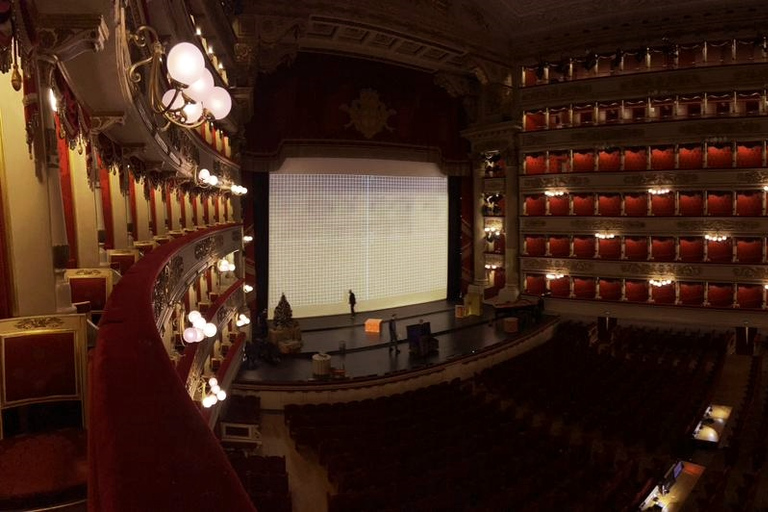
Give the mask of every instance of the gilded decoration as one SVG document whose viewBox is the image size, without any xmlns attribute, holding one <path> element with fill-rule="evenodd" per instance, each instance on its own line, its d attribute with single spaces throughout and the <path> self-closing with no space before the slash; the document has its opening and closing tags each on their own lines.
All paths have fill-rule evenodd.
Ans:
<svg viewBox="0 0 768 512">
<path fill-rule="evenodd" d="M 692 184 L 698 182 L 698 176 L 693 173 L 653 173 L 646 175 L 641 174 L 628 176 L 623 177 L 623 183 L 627 185 L 643 186 L 658 185 L 683 185 Z"/>
<path fill-rule="evenodd" d="M 672 74 L 668 74 L 660 76 L 640 76 L 621 80 L 620 90 L 624 91 L 635 90 L 656 91 L 659 93 L 684 87 L 702 86 L 702 77 L 697 73 L 678 73 Z"/>
<path fill-rule="evenodd" d="M 372 89 L 361 89 L 359 98 L 353 101 L 348 105 L 341 105 L 340 109 L 348 113 L 350 117 L 350 122 L 343 127 L 348 129 L 351 125 L 368 139 L 370 139 L 385 129 L 390 132 L 394 129 L 388 125 L 388 118 L 397 112 L 392 109 L 388 109 L 386 105 L 380 101 L 378 92 Z"/>
<path fill-rule="evenodd" d="M 201 241 L 195 244 L 194 251 L 195 259 L 199 261 L 204 258 L 214 255 L 219 248 L 223 247 L 223 236 L 219 234 Z"/>
<path fill-rule="evenodd" d="M 740 266 L 733 268 L 734 277 L 741 278 L 753 278 L 764 279 L 768 278 L 768 268 L 764 267 L 755 267 Z"/>
<path fill-rule="evenodd" d="M 237 242 L 240 240 L 241 240 L 242 232 L 239 230 L 234 230 L 232 233 L 232 241 Z"/>
<path fill-rule="evenodd" d="M 523 180 L 523 187 L 530 188 L 543 188 L 567 186 L 588 186 L 591 182 L 590 178 L 581 176 L 553 176 L 549 177 L 545 177 L 527 178 Z"/>
<path fill-rule="evenodd" d="M 101 275 L 103 271 L 96 269 L 79 269 L 75 271 L 75 275 L 82 276 L 88 276 Z"/>
<path fill-rule="evenodd" d="M 569 84 L 565 85 L 560 85 L 550 88 L 521 89 L 521 101 L 525 103 L 539 101 L 544 101 L 548 102 L 563 99 L 575 97 L 585 97 L 592 93 L 592 86 L 587 84 Z"/>
<path fill-rule="evenodd" d="M 522 227 L 525 229 L 538 228 L 546 226 L 547 223 L 545 219 L 528 218 L 526 219 L 522 219 Z"/>
<path fill-rule="evenodd" d="M 573 260 L 534 259 L 523 259 L 521 263 L 522 270 L 549 270 L 558 269 L 567 270 L 571 272 L 591 272 L 594 268 L 594 263 L 589 261 Z"/>
<path fill-rule="evenodd" d="M 642 221 L 626 220 L 601 220 L 577 219 L 570 222 L 571 226 L 576 229 L 580 229 L 592 231 L 605 231 L 616 230 L 639 229 L 645 228 L 646 223 Z"/>
<path fill-rule="evenodd" d="M 737 173 L 736 180 L 741 183 L 754 184 L 762 184 L 768 181 L 768 171 L 762 171 L 754 170 L 752 171 Z"/>
<path fill-rule="evenodd" d="M 184 272 L 183 258 L 179 255 L 172 258 L 170 262 L 166 264 L 155 282 L 152 300 L 154 314 L 156 319 L 160 317 L 164 308 L 170 304 L 172 291 L 176 288 Z"/>
<path fill-rule="evenodd" d="M 739 231 L 755 229 L 760 226 L 760 222 L 756 221 L 715 220 L 682 220 L 677 222 L 678 228 L 683 231 L 703 231 L 707 230 L 712 231 Z"/>
<path fill-rule="evenodd" d="M 651 275 L 655 274 L 668 275 L 673 275 L 679 277 L 692 277 L 701 275 L 702 271 L 700 267 L 692 265 L 660 264 L 644 263 L 627 263 L 620 266 L 622 273 L 638 275 Z"/>
<path fill-rule="evenodd" d="M 600 142 L 622 140 L 630 140 L 634 138 L 641 138 L 645 137 L 645 130 L 641 128 L 615 128 L 606 130 L 599 129 L 596 131 L 577 131 L 571 134 L 570 140 L 576 142 Z"/>
<path fill-rule="evenodd" d="M 723 133 L 732 135 L 746 133 L 746 134 L 759 133 L 762 131 L 762 123 L 758 121 L 718 121 L 716 122 L 702 122 L 690 124 L 686 124 L 680 127 L 678 133 L 688 135 L 710 136 L 710 135 Z"/>
<path fill-rule="evenodd" d="M 18 329 L 23 329 L 25 330 L 47 328 L 58 328 L 65 324 L 59 317 L 38 317 L 36 318 L 27 318 L 16 323 L 13 325 Z"/>
</svg>

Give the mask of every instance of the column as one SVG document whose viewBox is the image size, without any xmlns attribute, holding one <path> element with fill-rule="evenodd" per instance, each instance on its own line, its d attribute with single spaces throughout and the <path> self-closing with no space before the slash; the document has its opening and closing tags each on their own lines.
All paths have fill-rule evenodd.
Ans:
<svg viewBox="0 0 768 512">
<path fill-rule="evenodd" d="M 762 249 L 761 262 L 764 263 L 766 262 L 766 255 L 768 251 L 768 238 L 764 237 L 762 239 Z"/>
<path fill-rule="evenodd" d="M 703 261 L 709 261 L 708 254 L 708 249 L 709 239 L 708 241 L 705 237 L 704 239 L 703 252 Z"/>
<path fill-rule="evenodd" d="M 675 281 L 674 283 L 675 291 L 675 304 L 678 305 L 680 304 L 680 285 L 679 281 Z"/>
<path fill-rule="evenodd" d="M 622 278 L 621 281 L 621 295 L 620 299 L 621 301 L 625 301 L 627 300 L 626 295 L 626 278 Z"/>
<path fill-rule="evenodd" d="M 573 277 L 569 275 L 568 277 L 569 281 L 569 298 L 575 298 L 574 287 L 574 281 Z"/>
<path fill-rule="evenodd" d="M 738 255 L 737 251 L 738 247 L 737 243 L 737 239 L 732 237 L 730 240 L 731 241 L 732 251 L 732 262 L 738 262 Z"/>
<path fill-rule="evenodd" d="M 516 128 L 512 135 L 512 144 L 507 150 L 507 168 L 505 174 L 505 200 L 506 210 L 504 219 L 505 245 L 504 263 L 505 281 L 505 287 L 499 291 L 499 295 L 503 300 L 516 301 L 520 293 L 520 284 L 521 280 L 519 262 L 519 245 L 520 241 L 519 230 L 519 200 L 520 194 L 518 177 L 521 160 L 519 149 L 520 130 Z M 519 82 L 515 88 L 515 94 L 520 95 Z M 519 96 L 514 103 L 519 106 Z"/>
<path fill-rule="evenodd" d="M 732 191 L 732 216 L 736 216 L 737 214 L 737 203 L 738 195 L 736 191 Z"/>
<path fill-rule="evenodd" d="M 600 242 L 601 238 L 595 237 L 595 247 L 594 258 L 599 260 L 600 256 Z"/>
<path fill-rule="evenodd" d="M 704 284 L 704 298 L 703 305 L 705 306 L 709 306 L 710 304 L 708 298 L 708 292 L 709 284 L 710 283 L 706 282 Z"/>
<path fill-rule="evenodd" d="M 569 257 L 574 257 L 574 237 L 573 235 L 569 235 Z"/>
<path fill-rule="evenodd" d="M 761 215 L 764 216 L 766 215 L 766 207 L 767 205 L 766 196 L 768 193 L 765 189 L 764 187 L 762 192 L 761 199 Z"/>
<path fill-rule="evenodd" d="M 706 190 L 702 191 L 704 210 L 703 215 L 706 216 L 708 215 L 708 192 L 709 191 Z"/>
<path fill-rule="evenodd" d="M 477 164 L 473 170 L 474 212 L 474 277 L 473 284 L 478 285 L 485 286 L 487 283 L 485 268 L 484 252 L 485 248 L 484 218 L 482 214 L 482 207 L 484 202 L 483 195 L 483 172 Z M 212 224 L 213 220 L 208 220 Z"/>
<path fill-rule="evenodd" d="M 623 234 L 620 237 L 620 259 L 622 260 L 626 259 L 626 248 L 625 241 L 626 243 L 626 238 Z"/>
<path fill-rule="evenodd" d="M 732 158 L 731 167 L 735 169 L 737 166 L 738 158 L 738 146 L 736 142 L 734 141 L 731 148 L 732 150 Z M 734 104 L 736 104 L 736 100 L 734 100 Z M 735 91 L 733 95 L 736 95 Z"/>
<path fill-rule="evenodd" d="M 680 261 L 680 238 L 679 236 L 675 236 L 674 240 L 675 246 L 675 261 Z"/>
<path fill-rule="evenodd" d="M 600 292 L 600 277 L 596 277 L 595 295 L 595 299 L 601 299 Z"/>
<path fill-rule="evenodd" d="M 549 235 L 545 235 L 545 256 L 551 256 L 550 247 L 550 237 Z"/>
<path fill-rule="evenodd" d="M 653 194 L 649 193 L 651 192 L 646 192 L 646 216 L 652 216 L 652 198 Z"/>
<path fill-rule="evenodd" d="M 625 194 L 625 193 L 621 191 L 620 196 L 620 215 L 625 217 L 626 213 Z"/>
<path fill-rule="evenodd" d="M 551 215 L 550 208 L 550 196 L 546 194 L 545 195 L 545 215 Z"/>
<path fill-rule="evenodd" d="M 650 261 L 653 259 L 652 250 L 653 247 L 652 242 L 652 236 L 648 235 L 650 236 L 647 236 L 647 260 Z"/>
<path fill-rule="evenodd" d="M 568 214 L 570 215 L 574 215 L 574 199 L 573 194 L 569 193 L 568 194 Z"/>
<path fill-rule="evenodd" d="M 593 215 L 598 217 L 599 213 L 599 195 L 597 192 L 593 194 L 594 199 L 593 200 Z"/>
<path fill-rule="evenodd" d="M 625 148 L 621 148 L 620 151 L 620 170 L 623 171 L 625 167 Z M 623 106 L 623 101 L 622 104 Z M 622 111 L 623 113 L 623 108 Z"/>
<path fill-rule="evenodd" d="M 732 285 L 733 289 L 733 294 L 732 305 L 735 309 L 736 308 L 740 307 L 738 303 L 738 284 L 735 283 Z"/>
<path fill-rule="evenodd" d="M 679 144 L 675 144 L 674 149 L 674 169 L 679 169 Z"/>
<path fill-rule="evenodd" d="M 680 195 L 679 191 L 674 191 L 674 213 L 676 216 L 680 214 Z"/>
<path fill-rule="evenodd" d="M 703 168 L 708 168 L 708 145 L 705 141 L 702 145 L 703 159 Z M 704 107 L 702 107 L 702 113 L 704 113 Z"/>
</svg>

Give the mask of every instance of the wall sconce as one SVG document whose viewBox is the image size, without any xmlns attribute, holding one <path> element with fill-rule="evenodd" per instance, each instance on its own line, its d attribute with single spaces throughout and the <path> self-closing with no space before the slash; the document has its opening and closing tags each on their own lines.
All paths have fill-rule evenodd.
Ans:
<svg viewBox="0 0 768 512">
<path fill-rule="evenodd" d="M 594 236 L 599 239 L 614 239 L 616 235 L 615 234 L 605 233 L 595 233 L 595 235 Z"/>
<path fill-rule="evenodd" d="M 709 241 L 720 242 L 724 241 L 728 239 L 728 237 L 724 235 L 717 235 L 705 234 L 705 239 Z"/>
<path fill-rule="evenodd" d="M 187 318 L 193 326 L 184 329 L 182 336 L 185 342 L 190 343 L 198 343 L 202 341 L 207 337 L 211 337 L 215 336 L 218 330 L 216 325 L 205 320 L 200 312 L 196 310 L 193 310 L 188 313 Z"/>
<path fill-rule="evenodd" d="M 762 187 L 763 191 L 764 191 L 768 192 L 768 185 L 766 185 Z"/>
<path fill-rule="evenodd" d="M 244 292 L 247 294 L 253 291 L 254 287 L 248 284 L 244 284 L 243 287 Z"/>
<path fill-rule="evenodd" d="M 172 123 L 185 128 L 194 128 L 208 121 L 222 119 L 229 114 L 233 101 L 226 89 L 214 85 L 213 75 L 205 68 L 205 57 L 196 45 L 186 42 L 176 44 L 166 53 L 157 32 L 151 27 L 145 25 L 138 28 L 135 33 L 128 35 L 128 41 L 140 48 L 150 47 L 150 56 L 131 65 L 128 71 L 129 78 L 134 84 L 141 82 L 142 76 L 137 69 L 143 66 L 150 66 L 148 82 L 146 87 L 150 106 L 154 112 L 163 116 L 167 121 L 166 126 L 159 128 L 164 131 Z M 166 64 L 163 71 L 163 59 Z"/>
<path fill-rule="evenodd" d="M 254 237 L 250 235 L 244 235 L 243 238 L 243 243 L 245 244 L 249 243 L 253 241 Z"/>
<path fill-rule="evenodd" d="M 250 317 L 249 319 L 246 314 L 242 313 L 240 313 L 236 320 L 236 326 L 238 327 L 242 327 L 251 323 Z"/>
<path fill-rule="evenodd" d="M 221 272 L 231 272 L 235 270 L 236 266 L 232 263 L 225 259 L 220 259 L 217 263 L 217 269 Z"/>
<path fill-rule="evenodd" d="M 764 284 L 764 289 L 767 290 L 768 290 L 768 284 L 766 284 L 765 286 Z"/>
<path fill-rule="evenodd" d="M 233 184 L 230 188 L 231 191 L 233 195 L 239 196 L 247 194 L 248 190 L 247 188 L 239 185 Z"/>
<path fill-rule="evenodd" d="M 670 193 L 671 189 L 661 188 L 652 188 L 648 190 L 648 194 L 649 193 L 653 195 L 662 195 Z"/>
<path fill-rule="evenodd" d="M 559 197 L 565 195 L 567 192 L 563 190 L 548 190 L 544 192 L 547 197 Z"/>
<path fill-rule="evenodd" d="M 208 169 L 202 167 L 195 175 L 195 185 L 200 187 L 205 188 L 216 186 L 219 184 L 219 178 L 211 173 Z"/>
<path fill-rule="evenodd" d="M 649 284 L 654 287 L 661 287 L 666 286 L 672 284 L 673 281 L 669 279 L 658 280 L 654 279 L 649 279 Z"/>
<path fill-rule="evenodd" d="M 565 275 L 561 273 L 549 273 L 545 276 L 547 280 L 556 280 L 565 277 Z"/>
<path fill-rule="evenodd" d="M 490 243 L 494 242 L 500 239 L 501 235 L 501 230 L 498 228 L 487 227 L 484 228 L 485 236 L 486 241 Z"/>
<path fill-rule="evenodd" d="M 485 264 L 485 269 L 489 271 L 502 270 L 504 268 L 496 264 Z"/>
<path fill-rule="evenodd" d="M 218 381 L 215 377 L 211 377 L 208 382 L 209 393 L 202 399 L 202 404 L 206 409 L 211 407 L 220 401 L 224 401 L 227 397 L 226 392 L 219 386 Z"/>
</svg>

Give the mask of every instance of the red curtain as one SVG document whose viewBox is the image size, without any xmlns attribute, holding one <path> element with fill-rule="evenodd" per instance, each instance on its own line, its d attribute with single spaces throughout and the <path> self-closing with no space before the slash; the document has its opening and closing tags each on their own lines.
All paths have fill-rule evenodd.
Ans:
<svg viewBox="0 0 768 512">
<path fill-rule="evenodd" d="M 758 263 L 762 262 L 762 239 L 741 239 L 737 241 L 737 255 L 739 262 L 746 263 Z"/>
<path fill-rule="evenodd" d="M 574 293 L 575 297 L 585 299 L 595 299 L 596 283 L 594 278 L 581 278 L 577 277 L 573 278 L 574 284 Z"/>
<path fill-rule="evenodd" d="M 704 298 L 704 285 L 701 283 L 680 283 L 680 300 L 683 305 L 699 306 L 702 305 Z"/>
<path fill-rule="evenodd" d="M 545 215 L 546 209 L 546 199 L 544 195 L 540 194 L 541 195 L 530 196 L 526 196 L 525 199 L 526 215 L 531 216 L 540 216 Z"/>
<path fill-rule="evenodd" d="M 651 151 L 651 168 L 654 170 L 670 170 L 675 168 L 674 148 L 672 146 L 667 148 L 653 148 Z"/>
<path fill-rule="evenodd" d="M 670 237 L 668 238 L 652 238 L 652 257 L 654 261 L 674 261 L 675 257 L 675 239 Z"/>
<path fill-rule="evenodd" d="M 527 235 L 525 239 L 527 251 L 527 255 L 532 256 L 544 256 L 546 251 L 546 242 L 544 236 Z"/>
<path fill-rule="evenodd" d="M 158 235 L 159 233 L 157 223 L 157 214 L 155 200 L 155 195 L 156 191 L 155 188 L 148 185 L 148 182 L 145 181 L 145 186 L 149 186 L 150 196 L 149 205 L 150 209 L 150 213 L 151 235 Z"/>
<path fill-rule="evenodd" d="M 639 193 L 637 194 L 625 194 L 625 214 L 628 216 L 647 216 L 647 194 L 643 193 Z"/>
<path fill-rule="evenodd" d="M 573 168 L 574 172 L 590 172 L 594 170 L 595 161 L 595 157 L 594 152 L 591 151 L 582 153 L 580 152 L 574 151 L 573 156 Z"/>
<path fill-rule="evenodd" d="M 762 143 L 756 143 L 753 145 L 737 145 L 737 153 L 736 164 L 738 168 L 755 167 L 762 167 Z"/>
<path fill-rule="evenodd" d="M 550 253 L 552 257 L 560 257 L 562 258 L 569 257 L 570 251 L 570 242 L 568 236 L 550 236 Z"/>
<path fill-rule="evenodd" d="M 598 170 L 610 172 L 611 171 L 619 171 L 621 167 L 620 154 L 619 150 L 609 151 L 611 152 L 602 150 L 598 152 Z"/>
<path fill-rule="evenodd" d="M 528 294 L 535 295 L 543 295 L 546 291 L 546 279 L 544 275 L 526 275 L 526 290 Z"/>
<path fill-rule="evenodd" d="M 743 308 L 760 309 L 762 306 L 762 300 L 764 291 L 762 286 L 745 284 L 739 284 L 737 292 L 737 300 L 740 307 Z"/>
<path fill-rule="evenodd" d="M 77 239 L 75 227 L 75 220 L 71 172 L 69 156 L 68 142 L 66 138 L 57 138 L 57 149 L 59 161 L 59 175 L 61 187 L 61 192 L 64 211 L 67 240 L 69 247 L 69 258 L 67 262 L 67 268 L 77 268 Z M 54 119 L 56 134 L 60 133 L 59 120 L 58 115 L 54 115 Z"/>
<path fill-rule="evenodd" d="M 103 218 L 105 230 L 105 249 L 114 249 L 114 229 L 111 198 L 110 195 L 110 186 L 109 173 L 102 163 L 100 158 L 97 157 L 99 166 L 99 174 L 101 197 L 103 212 Z"/>
<path fill-rule="evenodd" d="M 549 173 L 555 173 L 568 172 L 570 171 L 569 154 L 565 152 L 550 152 L 549 159 Z"/>
<path fill-rule="evenodd" d="M 701 146 L 689 147 L 691 148 L 681 147 L 679 149 L 679 156 L 678 160 L 680 169 L 703 169 L 703 154 Z"/>
<path fill-rule="evenodd" d="M 651 210 L 654 216 L 671 216 L 675 215 L 675 199 L 673 193 L 667 193 L 669 194 L 656 195 L 652 195 L 651 200 Z"/>
<path fill-rule="evenodd" d="M 679 242 L 680 246 L 680 260 L 686 262 L 700 262 L 703 258 L 703 238 L 680 238 Z"/>
<path fill-rule="evenodd" d="M 727 192 L 709 192 L 707 202 L 708 214 L 711 216 L 731 216 L 733 213 L 733 197 L 731 193 Z"/>
<path fill-rule="evenodd" d="M 563 195 L 561 196 L 549 197 L 549 210 L 551 215 L 560 216 L 569 215 L 569 200 L 567 195 Z"/>
<path fill-rule="evenodd" d="M 722 284 L 710 283 L 708 291 L 708 300 L 711 305 L 715 307 L 731 307 L 733 303 L 733 284 L 727 283 Z"/>
<path fill-rule="evenodd" d="M 654 302 L 658 304 L 675 304 L 675 284 L 671 284 L 660 287 L 650 287 L 650 291 Z"/>
<path fill-rule="evenodd" d="M 679 195 L 679 207 L 680 215 L 685 216 L 703 216 L 703 197 L 701 193 L 697 192 L 681 192 Z"/>
<path fill-rule="evenodd" d="M 565 298 L 569 297 L 570 293 L 570 285 L 568 276 L 563 278 L 552 280 L 550 282 L 550 289 L 552 296 Z"/>
<path fill-rule="evenodd" d="M 598 198 L 598 211 L 600 216 L 620 216 L 621 212 L 621 200 L 620 195 L 616 194 L 603 195 L 601 194 Z"/>
<path fill-rule="evenodd" d="M 527 113 L 525 116 L 525 131 L 532 131 L 539 130 L 545 128 L 545 117 L 544 113 L 539 112 L 535 113 Z"/>
<path fill-rule="evenodd" d="M 724 146 L 722 147 L 712 146 L 707 147 L 707 160 L 708 168 L 733 168 L 732 155 L 732 150 L 731 146 Z"/>
<path fill-rule="evenodd" d="M 624 170 L 630 171 L 631 170 L 646 170 L 647 153 L 645 148 L 635 148 L 637 149 L 627 148 L 624 153 Z"/>
<path fill-rule="evenodd" d="M 619 237 L 611 239 L 598 239 L 599 247 L 599 254 L 601 259 L 614 260 L 619 260 L 621 253 L 621 243 Z"/>
<path fill-rule="evenodd" d="M 728 239 L 720 242 L 714 241 L 707 241 L 708 258 L 711 262 L 720 263 L 732 262 L 732 239 Z"/>
<path fill-rule="evenodd" d="M 746 192 L 741 192 L 737 193 L 737 215 L 742 216 L 762 216 L 762 199 L 764 192 L 760 191 L 748 191 Z"/>
<path fill-rule="evenodd" d="M 634 280 L 625 280 L 625 291 L 626 299 L 631 302 L 647 302 L 649 297 L 648 284 L 646 281 Z"/>
<path fill-rule="evenodd" d="M 595 240 L 594 236 L 574 236 L 574 253 L 575 257 L 583 259 L 593 258 L 595 251 Z"/>
<path fill-rule="evenodd" d="M 590 216 L 594 215 L 594 195 L 591 194 L 579 195 L 578 194 L 573 196 L 573 207 L 574 215 L 583 216 Z"/>
<path fill-rule="evenodd" d="M 625 257 L 630 260 L 646 260 L 648 255 L 648 246 L 646 237 L 625 237 Z"/>
<path fill-rule="evenodd" d="M 129 185 L 129 207 L 131 215 L 131 233 L 134 239 L 138 241 L 137 207 L 136 198 L 136 184 L 132 173 L 128 173 Z"/>
<path fill-rule="evenodd" d="M 544 154 L 536 154 L 534 155 L 526 155 L 525 160 L 525 170 L 527 175 L 544 174 L 546 171 L 546 160 Z"/>
<path fill-rule="evenodd" d="M 607 300 L 620 300 L 621 296 L 621 282 L 617 280 L 600 279 L 600 295 L 602 299 Z"/>
</svg>

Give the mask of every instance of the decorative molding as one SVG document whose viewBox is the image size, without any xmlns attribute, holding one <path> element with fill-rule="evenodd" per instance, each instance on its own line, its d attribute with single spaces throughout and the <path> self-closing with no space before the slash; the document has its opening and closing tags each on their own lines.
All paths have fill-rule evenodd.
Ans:
<svg viewBox="0 0 768 512">
<path fill-rule="evenodd" d="M 388 109 L 386 105 L 380 100 L 378 92 L 372 89 L 361 89 L 359 98 L 352 101 L 349 105 L 345 104 L 340 106 L 340 110 L 348 113 L 350 117 L 350 122 L 343 127 L 348 129 L 351 125 L 362 134 L 366 139 L 370 139 L 385 129 L 392 132 L 393 128 L 388 125 L 388 118 L 396 114 L 395 109 Z"/>
<path fill-rule="evenodd" d="M 570 224 L 573 228 L 577 229 L 593 231 L 610 231 L 614 230 L 623 231 L 631 229 L 642 229 L 646 227 L 646 222 L 637 220 L 611 219 L 575 219 L 570 222 Z"/>
<path fill-rule="evenodd" d="M 521 101 L 524 103 L 540 101 L 549 104 L 554 101 L 563 100 L 573 97 L 582 97 L 587 96 L 592 93 L 594 87 L 590 84 L 568 83 L 570 84 L 555 84 L 551 87 L 544 86 L 533 88 L 521 88 Z"/>
<path fill-rule="evenodd" d="M 37 34 L 40 48 L 46 52 L 54 55 L 61 61 L 65 62 L 74 58 L 83 53 L 90 51 L 100 51 L 104 49 L 105 43 L 109 35 L 109 30 L 103 16 L 96 14 L 92 14 L 38 13 L 37 18 L 38 27 Z"/>
<path fill-rule="evenodd" d="M 591 177 L 574 175 L 552 175 L 546 177 L 524 178 L 523 181 L 522 186 L 526 188 L 544 188 L 570 186 L 587 186 L 591 184 Z"/>
<path fill-rule="evenodd" d="M 577 142 L 592 142 L 601 145 L 606 141 L 630 141 L 634 138 L 637 139 L 645 137 L 646 133 L 645 128 L 635 127 L 597 127 L 585 130 L 576 130 L 570 133 L 570 141 Z"/>
<path fill-rule="evenodd" d="M 522 229 L 529 229 L 545 227 L 547 225 L 547 221 L 545 219 L 537 218 L 530 218 L 522 217 L 520 220 Z"/>
<path fill-rule="evenodd" d="M 78 269 L 73 273 L 76 275 L 83 276 L 102 275 L 103 271 L 99 269 Z"/>
<path fill-rule="evenodd" d="M 178 284 L 184 272 L 184 265 L 182 256 L 176 254 L 163 268 L 155 282 L 152 297 L 153 312 L 156 320 L 162 315 L 163 310 L 170 305 L 170 301 L 172 293 Z"/>
<path fill-rule="evenodd" d="M 64 324 L 63 320 L 58 317 L 33 317 L 31 318 L 27 318 L 16 323 L 13 325 L 18 329 L 22 329 L 26 330 L 48 328 L 57 328 L 63 326 Z"/>
<path fill-rule="evenodd" d="M 756 267 L 741 266 L 733 268 L 733 273 L 734 277 L 738 278 L 753 279 L 768 279 L 768 267 Z"/>
<path fill-rule="evenodd" d="M 710 121 L 702 121 L 682 124 L 679 128 L 678 133 L 684 135 L 694 135 L 706 137 L 718 134 L 725 134 L 729 136 L 744 134 L 756 134 L 764 132 L 763 123 L 758 121 L 742 120 L 735 120 L 731 121 L 723 120 L 714 120 Z"/>
<path fill-rule="evenodd" d="M 664 185 L 687 185 L 697 183 L 699 179 L 698 175 L 694 173 L 670 172 L 664 173 L 634 174 L 623 177 L 623 183 L 627 185 L 641 186 Z"/>
<path fill-rule="evenodd" d="M 548 259 L 535 259 L 523 258 L 521 261 L 521 270 L 566 270 L 570 272 L 591 272 L 595 267 L 595 263 L 590 261 L 580 260 Z"/>
<path fill-rule="evenodd" d="M 677 227 L 683 232 L 700 231 L 746 231 L 755 229 L 760 227 L 761 223 L 754 220 L 728 220 L 716 219 L 710 220 L 707 219 L 703 220 L 681 220 L 676 222 Z"/>
<path fill-rule="evenodd" d="M 214 256 L 223 245 L 223 236 L 219 234 L 208 238 L 207 238 L 195 244 L 194 249 L 194 253 L 195 259 L 199 261 L 205 258 Z"/>
<path fill-rule="evenodd" d="M 768 171 L 751 170 L 753 171 L 741 172 L 736 175 L 736 179 L 739 183 L 756 184 L 754 185 L 761 184 L 768 182 Z"/>
<path fill-rule="evenodd" d="M 676 277 L 690 277 L 699 276 L 703 273 L 701 266 L 686 264 L 681 265 L 672 263 L 626 263 L 621 265 L 621 272 L 628 274 L 648 276 L 649 275 L 672 275 Z"/>
</svg>

